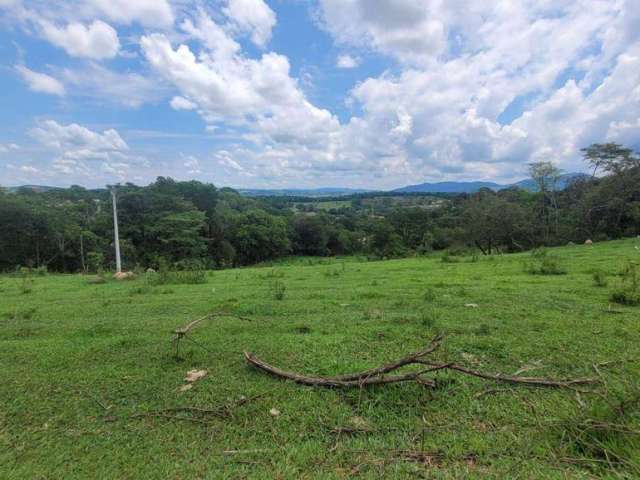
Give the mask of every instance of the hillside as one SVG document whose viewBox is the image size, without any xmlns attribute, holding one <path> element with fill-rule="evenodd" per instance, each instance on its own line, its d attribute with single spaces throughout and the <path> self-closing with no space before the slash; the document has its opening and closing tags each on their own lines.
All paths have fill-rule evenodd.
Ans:
<svg viewBox="0 0 640 480">
<path fill-rule="evenodd" d="M 616 402 L 631 398 L 639 369 L 640 338 L 637 307 L 611 306 L 607 298 L 620 280 L 618 273 L 626 260 L 639 257 L 632 240 L 551 249 L 567 269 L 567 275 L 529 275 L 522 269 L 530 254 L 483 257 L 431 257 L 371 262 L 356 257 L 341 259 L 299 259 L 296 265 L 208 272 L 205 284 L 158 284 L 142 279 L 89 285 L 84 275 L 0 276 L 2 328 L 0 332 L 0 396 L 2 400 L 0 464 L 3 478 L 230 478 L 339 479 L 358 474 L 358 478 L 638 478 L 640 450 L 635 434 L 640 428 L 637 403 L 626 403 L 624 416 L 607 417 L 611 411 L 599 396 L 583 392 L 592 388 Z M 489 382 L 450 371 L 431 372 L 437 388 L 411 383 L 342 390 L 307 387 L 266 375 L 246 364 L 242 351 L 250 351 L 272 364 L 311 375 L 333 375 L 371 368 L 425 347 L 438 331 L 446 335 L 443 346 L 432 358 L 483 371 L 556 378 L 599 377 L 595 367 L 607 384 L 570 390 L 545 389 Z M 225 311 L 245 318 L 222 317 L 200 324 L 181 344 L 177 360 L 171 331 L 212 311 Z M 181 393 L 187 371 L 206 368 L 208 375 Z M 603 418 L 616 425 L 614 430 L 599 422 L 599 432 L 581 431 Z M 594 286 L 593 271 L 601 271 L 607 286 Z M 606 464 L 604 457 L 622 459 Z"/>
</svg>

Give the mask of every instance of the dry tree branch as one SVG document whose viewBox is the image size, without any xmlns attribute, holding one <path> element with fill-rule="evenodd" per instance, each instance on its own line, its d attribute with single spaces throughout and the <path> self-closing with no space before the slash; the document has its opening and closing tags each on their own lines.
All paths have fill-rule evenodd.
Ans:
<svg viewBox="0 0 640 480">
<path fill-rule="evenodd" d="M 313 377 L 283 370 L 273 366 L 261 360 L 253 354 L 249 352 L 244 352 L 246 361 L 258 369 L 266 372 L 278 377 L 287 379 L 304 385 L 313 386 L 319 386 L 333 388 L 357 388 L 365 386 L 412 381 L 419 381 L 430 387 L 434 387 L 435 383 L 431 380 L 419 378 L 421 374 L 435 370 L 432 368 L 424 369 L 418 372 L 401 375 L 397 375 L 383 376 L 383 375 L 359 377 L 353 376 L 355 378 L 347 381 L 338 377 Z"/>
<path fill-rule="evenodd" d="M 425 349 L 410 354 L 396 361 L 371 369 L 356 373 L 344 375 L 315 377 L 284 370 L 269 364 L 260 359 L 252 353 L 244 352 L 245 359 L 251 365 L 269 374 L 305 385 L 335 388 L 361 388 L 367 386 L 411 381 L 415 381 L 426 386 L 435 387 L 435 380 L 423 377 L 427 373 L 442 370 L 449 370 L 487 380 L 507 383 L 541 387 L 564 388 L 571 388 L 576 385 L 580 385 L 597 383 L 598 379 L 588 378 L 566 379 L 559 380 L 537 377 L 524 377 L 501 374 L 493 374 L 470 369 L 455 363 L 441 363 L 428 361 L 422 358 L 435 351 L 440 345 L 443 336 L 436 336 Z M 429 368 L 400 375 L 385 375 L 406 366 L 416 364 L 423 365 Z"/>
</svg>

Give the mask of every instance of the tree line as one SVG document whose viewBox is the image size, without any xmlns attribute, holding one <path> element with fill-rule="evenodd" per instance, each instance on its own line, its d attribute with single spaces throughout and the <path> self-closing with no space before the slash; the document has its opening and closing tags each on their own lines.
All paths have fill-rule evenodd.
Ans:
<svg viewBox="0 0 640 480">
<path fill-rule="evenodd" d="M 195 181 L 181 182 L 162 177 L 146 187 L 127 184 L 117 186 L 119 224 L 122 256 L 127 268 L 167 265 L 180 269 L 203 268 L 224 268 L 254 264 L 291 255 L 320 256 L 362 254 L 383 258 L 424 254 L 434 250 L 466 251 L 473 249 L 486 255 L 524 250 L 542 246 L 640 235 L 640 158 L 630 149 L 610 143 L 592 145 L 582 151 L 593 173 L 573 180 L 565 189 L 557 189 L 560 172 L 551 161 L 530 164 L 530 173 L 537 186 L 536 192 L 513 188 L 497 191 L 483 189 L 474 194 L 432 196 L 369 194 L 337 198 L 332 208 L 319 208 L 325 200 L 282 197 L 246 198 L 233 190 Z M 77 185 L 67 189 L 0 191 L 0 270 L 9 271 L 21 266 L 61 272 L 97 271 L 114 267 L 113 222 L 109 189 L 88 190 Z"/>
</svg>

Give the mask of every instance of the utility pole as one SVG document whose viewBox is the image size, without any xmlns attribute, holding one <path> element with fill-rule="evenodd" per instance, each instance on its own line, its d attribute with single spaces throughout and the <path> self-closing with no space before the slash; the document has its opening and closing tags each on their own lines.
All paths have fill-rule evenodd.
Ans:
<svg viewBox="0 0 640 480">
<path fill-rule="evenodd" d="M 118 226 L 117 207 L 116 191 L 115 187 L 111 187 L 111 192 L 113 209 L 114 231 L 114 238 L 116 261 L 116 272 L 119 273 L 121 272 L 121 259 L 120 255 L 119 234 Z"/>
</svg>

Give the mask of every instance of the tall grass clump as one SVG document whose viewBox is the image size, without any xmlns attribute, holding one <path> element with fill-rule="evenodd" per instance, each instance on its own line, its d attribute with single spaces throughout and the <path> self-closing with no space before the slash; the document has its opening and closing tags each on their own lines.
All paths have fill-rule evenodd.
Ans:
<svg viewBox="0 0 640 480">
<path fill-rule="evenodd" d="M 624 267 L 621 273 L 621 282 L 615 290 L 611 292 L 610 299 L 613 302 L 623 305 L 635 306 L 640 305 L 640 273 L 637 263 L 629 261 Z"/>
<path fill-rule="evenodd" d="M 271 288 L 273 296 L 275 299 L 280 301 L 284 299 L 286 290 L 286 287 L 282 281 L 276 280 L 271 284 Z"/>
<path fill-rule="evenodd" d="M 606 273 L 602 270 L 597 269 L 599 270 L 595 270 L 592 274 L 593 282 L 594 286 L 599 287 L 606 287 L 608 283 Z"/>
<path fill-rule="evenodd" d="M 546 249 L 541 248 L 532 251 L 529 258 L 524 265 L 525 272 L 535 275 L 563 275 L 567 273 L 566 267 L 561 263 L 560 259 L 556 256 L 548 253 Z"/>
<path fill-rule="evenodd" d="M 609 392 L 607 397 L 598 397 L 584 412 L 561 421 L 550 430 L 559 440 L 562 453 L 589 466 L 593 473 L 615 475 L 610 478 L 640 478 L 640 436 L 636 426 L 640 413 L 640 392 L 635 386 L 629 391 Z"/>
</svg>

